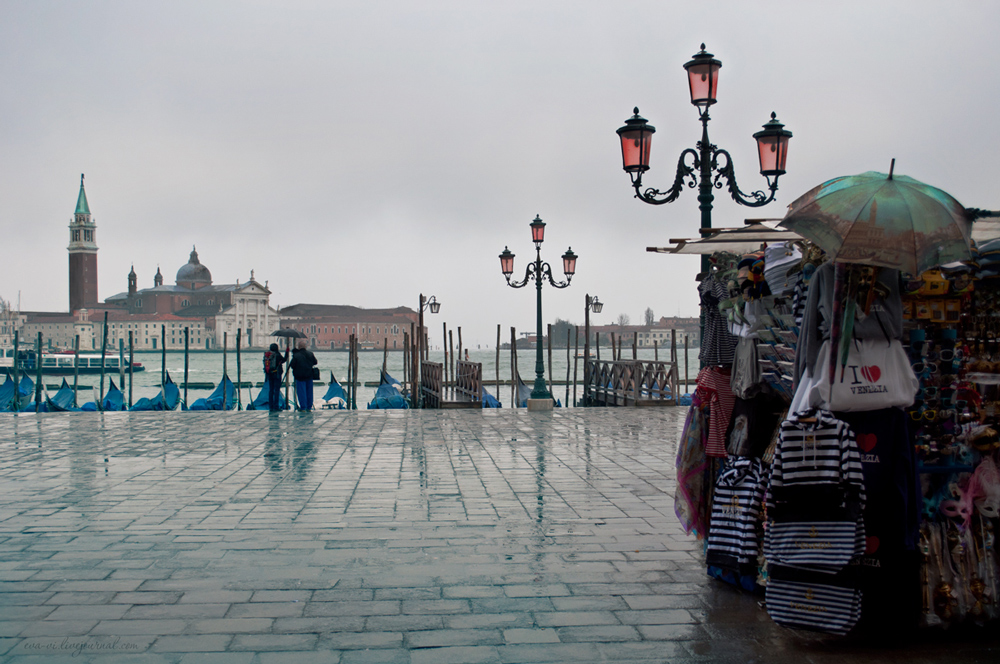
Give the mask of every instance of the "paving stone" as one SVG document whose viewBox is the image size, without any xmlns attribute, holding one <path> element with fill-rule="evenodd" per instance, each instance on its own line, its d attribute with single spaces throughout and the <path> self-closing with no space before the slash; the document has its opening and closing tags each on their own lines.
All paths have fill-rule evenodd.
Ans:
<svg viewBox="0 0 1000 664">
<path fill-rule="evenodd" d="M 560 639 L 558 634 L 555 629 L 539 628 L 532 629 L 518 628 L 504 630 L 503 635 L 505 642 L 511 644 L 546 643 L 559 643 Z"/>
<path fill-rule="evenodd" d="M 410 661 L 414 664 L 498 664 L 502 661 L 496 648 L 491 646 L 456 646 L 454 647 L 428 648 L 410 651 Z"/>
<path fill-rule="evenodd" d="M 341 660 L 341 653 L 334 651 L 312 651 L 306 652 L 270 652 L 260 653 L 257 660 L 258 664 L 338 664 Z"/>
<path fill-rule="evenodd" d="M 499 630 L 491 629 L 445 629 L 441 630 L 412 631 L 406 633 L 406 645 L 411 648 L 433 648 L 449 646 L 471 646 L 503 644 L 504 640 Z"/>
<path fill-rule="evenodd" d="M 368 631 L 364 632 L 339 632 L 327 635 L 323 638 L 323 646 L 335 650 L 374 649 L 398 648 L 402 646 L 404 636 L 399 632 L 383 632 Z"/>
<path fill-rule="evenodd" d="M 317 634 L 241 634 L 234 637 L 229 649 L 236 651 L 244 650 L 257 652 L 270 651 L 311 650 L 317 641 Z"/>
<path fill-rule="evenodd" d="M 226 650 L 228 645 L 234 638 L 232 634 L 207 634 L 192 636 L 164 636 L 157 639 L 152 646 L 152 651 L 177 653 L 186 652 L 221 652 Z"/>
</svg>

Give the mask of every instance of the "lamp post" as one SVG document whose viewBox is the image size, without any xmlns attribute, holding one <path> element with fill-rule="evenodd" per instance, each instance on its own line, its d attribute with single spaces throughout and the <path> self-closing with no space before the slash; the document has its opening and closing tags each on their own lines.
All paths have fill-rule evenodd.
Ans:
<svg viewBox="0 0 1000 664">
<path fill-rule="evenodd" d="M 590 330 L 589 316 L 592 309 L 596 315 L 602 312 L 604 303 L 600 302 L 597 295 L 592 297 L 586 294 L 585 299 L 585 337 L 584 360 L 584 404 L 587 405 L 587 394 L 586 390 L 589 385 L 589 342 L 590 338 L 589 334 Z"/>
<path fill-rule="evenodd" d="M 701 140 L 696 144 L 697 150 L 687 148 L 680 153 L 673 186 L 664 193 L 654 188 L 642 189 L 642 174 L 649 169 L 651 138 L 656 129 L 640 116 L 637 106 L 633 114 L 617 132 L 621 140 L 623 168 L 630 176 L 636 197 L 649 204 L 658 205 L 673 202 L 686 187 L 691 188 L 698 186 L 702 229 L 711 229 L 713 189 L 721 189 L 725 180 L 730 195 L 736 203 L 750 207 L 760 207 L 774 200 L 779 176 L 785 173 L 788 143 L 792 135 L 773 114 L 762 130 L 752 135 L 757 141 L 760 171 L 768 182 L 769 196 L 760 190 L 746 195 L 737 185 L 731 156 L 727 151 L 712 144 L 708 138 L 709 107 L 717 101 L 718 72 L 722 64 L 706 51 L 703 43 L 700 52 L 684 65 L 688 74 L 691 103 L 697 107 L 703 128 Z M 702 256 L 702 272 L 708 269 L 708 257 Z"/>
<path fill-rule="evenodd" d="M 536 318 L 536 353 L 535 380 L 528 404 L 529 410 L 547 410 L 552 408 L 553 403 L 552 396 L 546 388 L 544 377 L 544 365 L 542 343 L 542 279 L 547 279 L 552 286 L 560 289 L 568 287 L 575 272 L 577 257 L 570 247 L 562 257 L 564 273 L 566 277 L 566 282 L 557 282 L 553 279 L 550 265 L 541 261 L 540 248 L 544 238 L 545 223 L 537 215 L 530 225 L 532 236 L 536 249 L 536 260 L 527 265 L 524 280 L 517 282 L 510 282 L 513 272 L 514 254 L 506 247 L 500 255 L 501 268 L 508 285 L 514 288 L 523 288 L 531 280 L 535 280 L 537 297 Z"/>
<path fill-rule="evenodd" d="M 418 339 L 416 345 L 417 351 L 413 369 L 413 382 L 414 394 L 412 399 L 414 407 L 419 407 L 420 399 L 420 389 L 419 376 L 420 364 L 426 354 L 423 315 L 424 310 L 429 308 L 431 313 L 435 314 L 439 312 L 441 305 L 434 295 L 426 299 L 421 292 L 419 302 L 418 313 L 418 327 L 417 331 Z"/>
</svg>

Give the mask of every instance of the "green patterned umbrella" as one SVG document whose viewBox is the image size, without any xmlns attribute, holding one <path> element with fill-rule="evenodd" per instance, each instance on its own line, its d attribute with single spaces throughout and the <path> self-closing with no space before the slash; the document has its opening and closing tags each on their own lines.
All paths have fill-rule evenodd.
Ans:
<svg viewBox="0 0 1000 664">
<path fill-rule="evenodd" d="M 893 176 L 891 168 L 889 174 L 869 172 L 858 175 L 835 178 L 816 187 L 790 204 L 788 213 L 779 224 L 815 243 L 836 261 L 892 268 L 913 275 L 942 264 L 970 259 L 970 236 L 975 211 L 966 209 L 948 193 L 905 176 Z"/>
</svg>

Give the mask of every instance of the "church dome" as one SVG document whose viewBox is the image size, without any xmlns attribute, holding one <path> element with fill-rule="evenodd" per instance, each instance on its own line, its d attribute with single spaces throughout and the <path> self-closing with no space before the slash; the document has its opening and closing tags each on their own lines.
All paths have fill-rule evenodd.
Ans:
<svg viewBox="0 0 1000 664">
<path fill-rule="evenodd" d="M 197 251 L 193 248 L 188 263 L 181 267 L 178 271 L 176 277 L 176 282 L 178 285 L 187 284 L 212 284 L 212 279 L 211 274 L 207 267 L 201 264 L 198 257 Z"/>
</svg>

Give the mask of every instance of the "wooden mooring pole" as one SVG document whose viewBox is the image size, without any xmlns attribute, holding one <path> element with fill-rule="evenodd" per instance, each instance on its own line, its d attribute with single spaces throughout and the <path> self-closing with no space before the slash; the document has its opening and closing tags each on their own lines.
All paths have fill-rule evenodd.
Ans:
<svg viewBox="0 0 1000 664">
<path fill-rule="evenodd" d="M 188 386 L 189 364 L 189 328 L 185 326 L 184 345 L 184 393 L 183 408 L 186 409 L 188 402 Z"/>
<path fill-rule="evenodd" d="M 80 334 L 75 335 L 74 348 L 74 386 L 73 384 L 74 395 L 73 406 L 78 408 L 78 391 L 79 369 L 79 356 Z M 130 330 L 130 339 L 132 334 Z M 130 404 L 131 402 L 131 394 L 130 396 Z"/>
<path fill-rule="evenodd" d="M 98 407 L 98 411 L 104 411 L 104 404 L 105 366 L 104 358 L 107 348 L 107 337 L 108 339 L 107 328 L 108 312 L 105 310 L 104 317 L 103 334 L 101 356 L 100 393 Z"/>
<path fill-rule="evenodd" d="M 236 336 L 236 351 L 237 373 L 237 410 L 242 411 L 242 405 L 241 394 L 242 390 L 241 371 L 241 334 L 242 328 L 238 328 Z"/>
<path fill-rule="evenodd" d="M 129 329 L 129 400 L 130 408 L 133 404 L 133 387 L 134 371 L 133 367 L 134 361 L 133 331 Z"/>
<path fill-rule="evenodd" d="M 578 372 L 579 350 L 579 326 L 574 326 L 575 331 L 574 342 L 573 376 L 573 405 L 577 406 L 577 380 Z"/>
<path fill-rule="evenodd" d="M 498 400 L 501 398 L 500 391 L 499 363 L 500 357 L 501 327 L 498 323 L 497 330 L 495 369 L 495 393 Z"/>
</svg>

